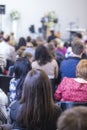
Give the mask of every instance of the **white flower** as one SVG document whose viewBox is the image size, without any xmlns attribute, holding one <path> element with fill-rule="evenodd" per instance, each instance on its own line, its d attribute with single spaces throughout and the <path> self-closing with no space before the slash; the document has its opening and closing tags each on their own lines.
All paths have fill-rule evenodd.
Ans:
<svg viewBox="0 0 87 130">
<path fill-rule="evenodd" d="M 10 15 L 12 19 L 12 20 L 16 20 L 20 18 L 20 13 L 16 10 L 12 10 L 12 13 L 11 11 Z"/>
</svg>

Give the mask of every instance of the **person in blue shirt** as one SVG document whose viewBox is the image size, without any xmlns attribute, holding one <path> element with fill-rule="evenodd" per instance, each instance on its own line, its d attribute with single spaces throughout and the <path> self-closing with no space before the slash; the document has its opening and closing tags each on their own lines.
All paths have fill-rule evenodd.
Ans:
<svg viewBox="0 0 87 130">
<path fill-rule="evenodd" d="M 66 58 L 61 62 L 60 67 L 60 71 L 61 79 L 63 79 L 65 77 L 75 78 L 76 76 L 76 67 L 78 63 L 81 59 L 83 52 L 84 48 L 84 44 L 79 40 L 77 40 L 73 42 L 72 45 L 72 49 L 73 55 L 70 57 Z"/>
</svg>

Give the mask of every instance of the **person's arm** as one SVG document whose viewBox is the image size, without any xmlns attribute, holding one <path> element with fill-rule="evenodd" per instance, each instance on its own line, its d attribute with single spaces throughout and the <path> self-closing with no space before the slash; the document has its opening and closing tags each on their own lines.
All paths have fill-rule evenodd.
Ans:
<svg viewBox="0 0 87 130">
<path fill-rule="evenodd" d="M 62 96 L 61 87 L 59 85 L 58 87 L 54 94 L 54 98 L 59 101 L 60 99 L 61 101 Z"/>
<path fill-rule="evenodd" d="M 64 90 L 64 86 L 66 81 L 66 78 L 64 78 L 58 86 L 56 92 L 55 90 L 54 98 L 57 100 L 61 100 L 63 91 Z"/>
</svg>

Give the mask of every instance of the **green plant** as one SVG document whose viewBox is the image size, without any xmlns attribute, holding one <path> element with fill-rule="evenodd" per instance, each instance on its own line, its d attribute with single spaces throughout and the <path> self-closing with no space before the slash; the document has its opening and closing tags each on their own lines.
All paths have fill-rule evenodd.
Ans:
<svg viewBox="0 0 87 130">
<path fill-rule="evenodd" d="M 14 20 L 18 20 L 20 17 L 20 13 L 16 10 L 12 10 L 12 13 L 11 11 L 10 15 L 13 21 Z"/>
</svg>

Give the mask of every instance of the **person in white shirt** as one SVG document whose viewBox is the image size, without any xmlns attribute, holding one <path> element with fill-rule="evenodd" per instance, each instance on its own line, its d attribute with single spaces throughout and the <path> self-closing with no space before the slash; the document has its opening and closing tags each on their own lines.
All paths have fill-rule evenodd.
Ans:
<svg viewBox="0 0 87 130">
<path fill-rule="evenodd" d="M 9 42 L 10 38 L 9 35 L 7 35 L 3 38 L 5 39 L 1 41 L 0 44 L 0 55 L 2 55 L 5 60 L 10 60 L 14 62 L 16 59 L 16 55 L 15 48 L 10 45 L 9 46 Z"/>
</svg>

